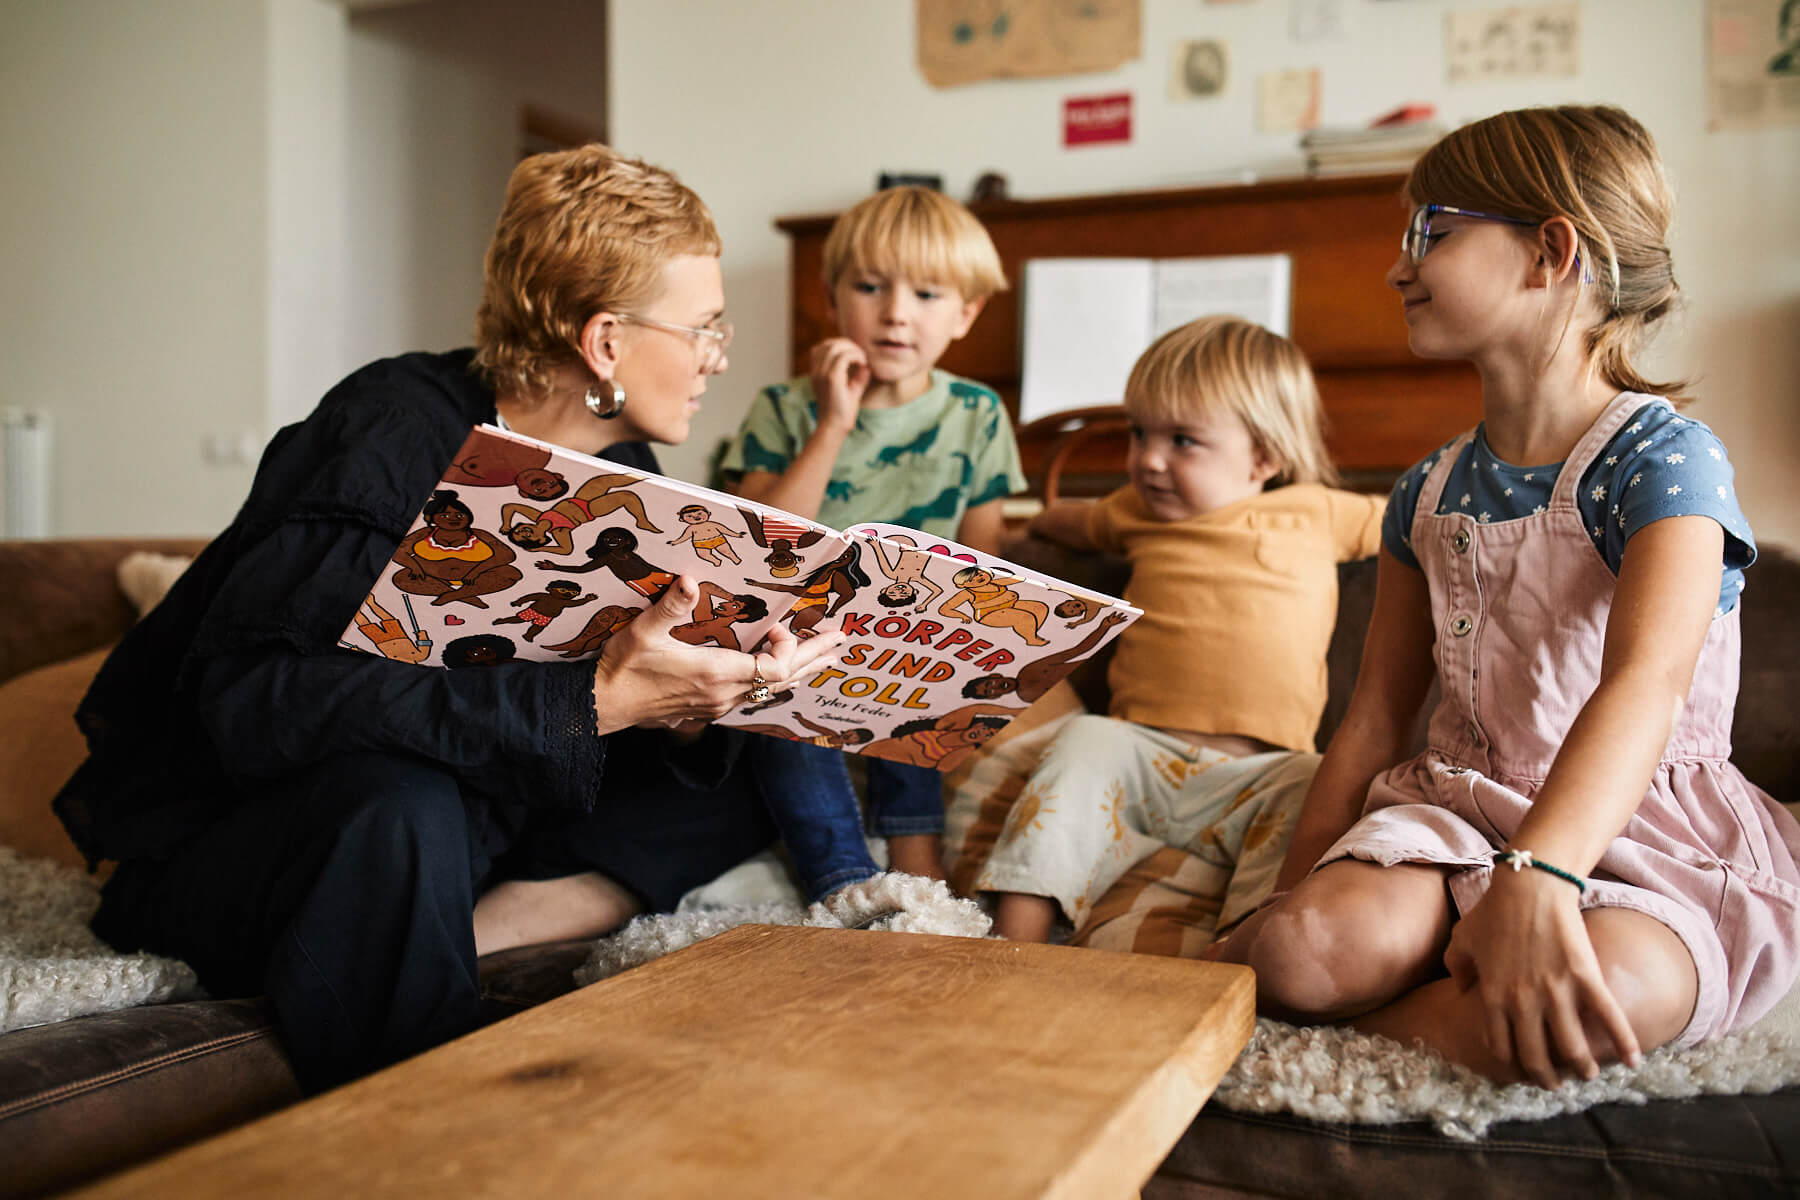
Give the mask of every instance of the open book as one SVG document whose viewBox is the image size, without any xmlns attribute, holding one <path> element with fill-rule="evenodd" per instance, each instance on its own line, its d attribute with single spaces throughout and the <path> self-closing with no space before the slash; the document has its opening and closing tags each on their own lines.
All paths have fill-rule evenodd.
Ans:
<svg viewBox="0 0 1800 1200">
<path fill-rule="evenodd" d="M 918 531 L 876 524 L 840 531 L 751 501 L 573 452 L 486 425 L 474 428 L 340 639 L 347 647 L 414 664 L 462 670 L 517 659 L 554 660 L 592 658 L 681 574 L 695 579 L 701 594 L 691 620 L 673 631 L 682 641 L 751 652 L 778 621 L 803 638 L 825 621 L 841 624 L 850 635 L 839 656 L 798 687 L 728 713 L 719 723 L 948 771 L 1142 613 L 1121 601 L 1093 594 Z"/>
<path fill-rule="evenodd" d="M 1230 313 L 1286 336 L 1290 319 L 1291 259 L 1283 254 L 1156 259 L 1144 258 L 1045 258 L 1026 261 L 1023 284 L 1021 419 L 1027 421 L 1071 409 L 1121 403 L 1132 365 L 1158 336 L 1202 316 Z"/>
</svg>

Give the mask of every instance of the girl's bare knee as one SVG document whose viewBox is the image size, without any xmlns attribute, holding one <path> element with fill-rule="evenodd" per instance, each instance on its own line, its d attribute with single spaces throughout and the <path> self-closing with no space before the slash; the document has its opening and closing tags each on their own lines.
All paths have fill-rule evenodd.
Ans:
<svg viewBox="0 0 1800 1200">
<path fill-rule="evenodd" d="M 1348 860 L 1323 868 L 1271 910 L 1247 958 L 1258 975 L 1259 993 L 1269 1010 L 1311 1020 L 1335 1020 L 1356 1015 L 1426 981 L 1436 970 L 1449 925 L 1447 906 L 1441 900 L 1441 876 L 1434 870 L 1407 866 L 1387 867 Z"/>
<path fill-rule="evenodd" d="M 1642 1050 L 1649 1050 L 1674 1040 L 1688 1027 L 1698 996 L 1698 971 L 1686 946 L 1672 930 L 1644 914 L 1624 909 L 1596 909 L 1587 914 L 1587 924 L 1606 987 L 1624 1012 Z M 1590 1036 L 1599 1035 L 1596 1045 L 1611 1048 L 1611 1040 L 1590 1021 Z M 1614 1059 L 1620 1057 L 1615 1051 L 1605 1056 Z"/>
<path fill-rule="evenodd" d="M 1344 929 L 1331 913 L 1301 890 L 1291 894 L 1271 909 L 1248 953 L 1248 963 L 1256 973 L 1259 995 L 1266 1009 L 1302 1019 L 1326 1019 L 1342 1006 L 1345 996 Z"/>
</svg>

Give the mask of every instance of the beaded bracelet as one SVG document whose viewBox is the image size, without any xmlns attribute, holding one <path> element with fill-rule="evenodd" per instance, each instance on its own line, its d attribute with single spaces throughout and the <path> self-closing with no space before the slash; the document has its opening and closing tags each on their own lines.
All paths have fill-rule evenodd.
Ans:
<svg viewBox="0 0 1800 1200">
<path fill-rule="evenodd" d="M 1507 849 L 1496 853 L 1492 858 L 1495 865 L 1510 865 L 1515 872 L 1528 867 L 1543 871 L 1574 885 L 1582 895 L 1586 892 L 1586 882 L 1581 877 L 1546 862 L 1536 859 L 1529 850 Z"/>
</svg>

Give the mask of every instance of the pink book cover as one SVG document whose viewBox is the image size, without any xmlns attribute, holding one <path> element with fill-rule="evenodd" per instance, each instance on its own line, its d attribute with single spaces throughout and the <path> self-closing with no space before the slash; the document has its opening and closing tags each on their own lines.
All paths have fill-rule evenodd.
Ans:
<svg viewBox="0 0 1800 1200">
<path fill-rule="evenodd" d="M 841 557 L 810 577 L 805 587 L 820 600 L 824 620 L 835 620 L 849 635 L 840 654 L 801 685 L 727 714 L 719 723 L 945 771 L 952 770 L 1080 663 L 1095 654 L 1142 613 L 1123 602 L 1033 574 L 1005 560 L 917 531 L 891 525 L 859 524 L 849 530 L 854 539 Z"/>
<path fill-rule="evenodd" d="M 778 620 L 804 639 L 822 622 L 840 623 L 850 635 L 839 655 L 799 686 L 728 713 L 720 724 L 948 770 L 1141 614 L 1123 602 L 1037 577 L 999 559 L 904 528 L 867 524 L 845 533 L 747 500 L 591 457 L 485 425 L 473 429 L 339 639 L 345 647 L 427 667 L 463 669 L 517 660 L 590 659 L 682 574 L 696 580 L 701 594 L 694 613 L 673 635 L 693 645 L 753 651 Z"/>
</svg>

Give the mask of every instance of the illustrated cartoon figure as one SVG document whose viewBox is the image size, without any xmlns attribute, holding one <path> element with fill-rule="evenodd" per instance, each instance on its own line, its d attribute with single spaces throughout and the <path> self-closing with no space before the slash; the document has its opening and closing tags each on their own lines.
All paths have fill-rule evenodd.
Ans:
<svg viewBox="0 0 1800 1200">
<path fill-rule="evenodd" d="M 484 609 L 488 606 L 481 596 L 509 588 L 523 577 L 513 563 L 517 555 L 493 535 L 473 527 L 473 513 L 452 490 L 434 490 L 421 512 L 426 526 L 406 536 L 391 556 L 400 569 L 390 579 L 403 592 L 431 596 L 434 607 L 457 600 Z"/>
<path fill-rule="evenodd" d="M 576 566 L 541 560 L 535 565 L 540 569 L 575 574 L 581 574 L 604 568 L 629 587 L 651 601 L 657 600 L 677 575 L 650 565 L 636 553 L 638 542 L 634 534 L 622 527 L 613 526 L 602 530 L 593 546 L 586 553 L 590 561 L 586 565 Z"/>
<path fill-rule="evenodd" d="M 924 717 L 895 726 L 889 738 L 869 743 L 863 753 L 945 772 L 953 770 L 1004 727 L 1013 710 L 991 704 L 979 703 L 962 707 L 938 718 Z"/>
<path fill-rule="evenodd" d="M 539 501 L 554 500 L 568 493 L 570 487 L 562 474 L 548 470 L 551 455 L 548 448 L 526 444 L 474 429 L 444 473 L 444 482 L 462 486 L 481 487 L 515 486 L 522 497 Z"/>
<path fill-rule="evenodd" d="M 631 491 L 613 491 L 640 482 L 636 477 L 625 473 L 594 476 L 582 484 L 573 495 L 566 496 L 547 509 L 539 509 L 522 503 L 508 503 L 501 508 L 500 532 L 518 547 L 566 555 L 573 553 L 573 531 L 578 527 L 622 508 L 631 515 L 639 529 L 651 532 L 662 531 L 647 518 L 639 497 Z"/>
<path fill-rule="evenodd" d="M 511 661 L 516 653 L 516 646 L 509 638 L 497 634 L 487 633 L 466 636 L 454 639 L 445 646 L 442 656 L 444 668 L 457 669 L 498 664 Z"/>
<path fill-rule="evenodd" d="M 713 581 L 698 581 L 700 597 L 695 610 L 695 621 L 671 628 L 671 636 L 689 644 L 700 645 L 710 641 L 731 650 L 742 650 L 742 645 L 733 627 L 735 623 L 760 621 L 768 615 L 767 603 L 759 597 L 733 594 Z"/>
<path fill-rule="evenodd" d="M 729 544 L 728 538 L 746 536 L 711 519 L 711 511 L 701 504 L 692 504 L 679 509 L 678 518 L 688 526 L 676 539 L 670 540 L 668 544 L 672 546 L 691 539 L 692 548 L 697 556 L 712 565 L 721 565 L 720 554 L 736 565 L 742 561 Z"/>
<path fill-rule="evenodd" d="M 429 635 L 421 631 L 412 613 L 409 598 L 406 603 L 412 630 L 409 634 L 394 616 L 379 604 L 371 593 L 364 601 L 357 614 L 357 628 L 375 647 L 382 655 L 392 660 L 416 664 L 423 662 L 429 656 L 433 644 Z"/>
<path fill-rule="evenodd" d="M 744 519 L 751 538 L 757 545 L 770 551 L 763 561 L 769 566 L 771 577 L 786 578 L 797 574 L 805 558 L 795 553 L 796 549 L 808 547 L 822 538 L 825 533 L 815 527 L 797 522 L 778 521 L 772 516 L 766 521 L 755 511 L 739 506 L 738 511 Z"/>
<path fill-rule="evenodd" d="M 904 535 L 888 534 L 872 543 L 881 571 L 892 581 L 878 593 L 878 600 L 887 607 L 902 607 L 915 603 L 914 613 L 922 613 L 942 596 L 943 588 L 925 573 L 931 557 L 926 551 L 916 549 L 916 542 Z M 921 586 L 930 589 L 930 595 L 920 600 L 918 593 Z M 909 548 L 890 547 L 889 543 L 900 543 Z M 888 551 L 894 549 L 893 561 L 889 560 Z"/>
<path fill-rule="evenodd" d="M 529 623 L 532 627 L 524 632 L 526 642 L 534 641 L 537 634 L 565 610 L 592 602 L 598 598 L 595 594 L 578 595 L 580 586 L 568 580 L 554 580 L 546 585 L 546 590 L 519 597 L 511 602 L 516 607 L 523 606 L 517 613 L 494 620 L 493 624 L 518 623 Z"/>
<path fill-rule="evenodd" d="M 870 579 L 860 566 L 860 544 L 852 543 L 844 552 L 809 575 L 804 585 L 786 585 L 747 580 L 747 585 L 767 590 L 786 592 L 801 597 L 784 618 L 790 629 L 800 639 L 811 637 L 813 628 L 822 620 L 833 616 L 854 597 L 858 589 L 869 584 Z"/>
<path fill-rule="evenodd" d="M 1039 646 L 1049 643 L 1038 635 L 1041 624 L 1049 615 L 1049 608 L 1041 602 L 1023 599 L 1007 585 L 1022 582 L 1016 578 L 1002 577 L 983 567 L 973 566 L 957 571 L 951 581 L 960 589 L 937 609 L 938 614 L 957 618 L 967 624 L 971 620 L 990 626 L 1010 629 L 1019 634 L 1028 645 Z M 965 604 L 969 610 L 967 614 L 962 611 Z"/>
<path fill-rule="evenodd" d="M 1062 589 L 1056 589 L 1069 598 L 1060 602 L 1052 609 L 1053 614 L 1068 621 L 1068 628 L 1077 628 L 1093 620 L 1096 615 L 1109 607 L 1108 602 L 1098 598 L 1066 591 Z"/>
<path fill-rule="evenodd" d="M 858 727 L 832 728 L 818 724 L 802 716 L 795 715 L 794 719 L 800 724 L 813 731 L 814 736 L 809 737 L 798 735 L 786 727 L 775 725 L 743 725 L 735 727 L 746 731 L 831 748 L 841 748 L 847 745 L 860 745 L 870 742 L 874 736 L 869 729 Z"/>
<path fill-rule="evenodd" d="M 1010 694 L 1029 704 L 1041 698 L 1067 671 L 1068 665 L 1081 659 L 1097 647 L 1112 626 L 1127 619 L 1124 613 L 1112 611 L 1078 644 L 1023 665 L 1015 676 L 992 674 L 973 679 L 964 684 L 962 694 L 968 698 L 982 700 L 997 700 Z"/>
<path fill-rule="evenodd" d="M 600 652 L 610 638 L 642 612 L 642 608 L 607 605 L 595 612 L 575 637 L 561 643 L 547 644 L 546 648 L 566 658 L 578 658 Z"/>
</svg>

